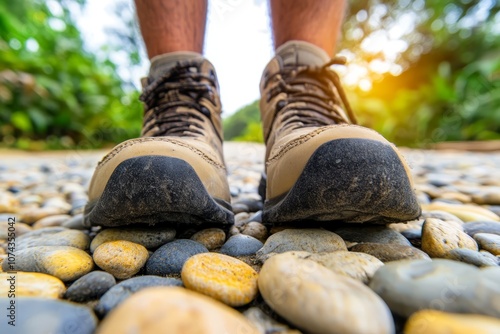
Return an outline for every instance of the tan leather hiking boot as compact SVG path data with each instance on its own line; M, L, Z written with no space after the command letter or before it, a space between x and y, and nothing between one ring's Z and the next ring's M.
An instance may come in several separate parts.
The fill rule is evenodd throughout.
M186 55L176 53L162 58L156 62L156 71L143 81L144 90L141 99L145 104L144 124L141 138L125 141L117 146L99 162L89 186L89 202L85 209L85 221L87 225L114 226L138 223L153 224L159 223L178 224L202 224L229 225L234 222L230 204L230 197L222 151L221 108L216 75L212 64L199 55L190 53Z
M337 59L331 61L324 51L309 43L292 41L280 47L265 69L261 83L261 101L260 105L267 148L266 157L267 188L263 219L265 223L280 224L306 220L386 223L412 220L420 216L420 209L415 196L408 166L395 147L375 131L354 124L355 120L339 81L339 77L330 67Z

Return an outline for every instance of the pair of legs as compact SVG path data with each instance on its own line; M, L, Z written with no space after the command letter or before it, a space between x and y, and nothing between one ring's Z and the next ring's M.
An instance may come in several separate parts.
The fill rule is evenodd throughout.
M150 58L167 53L179 51L191 51L202 53L204 41L207 9L207 0L135 0L141 30L148 54ZM346 4L346 0L270 0L275 49L291 40L299 40L311 43L325 50L332 57L334 53L337 39L339 35Z
M412 220L419 216L420 210L413 191L409 168L393 145L376 132L358 125L341 86L339 77L329 66L340 60L332 58L345 7L345 0L271 0L271 6L276 53L264 70L260 86L261 95L260 109L266 146L266 190L262 218L264 223L271 225L319 221L326 225L334 221L387 223ZM141 138L132 139L118 145L99 163L89 186L89 201L85 210L85 220L90 225L116 226L135 224L199 225L205 224L230 226L234 220L222 149L222 135L221 108L216 75L212 64L202 56L207 0L136 0L141 29L152 64L148 78L143 81L144 89L141 98L145 105L144 124Z

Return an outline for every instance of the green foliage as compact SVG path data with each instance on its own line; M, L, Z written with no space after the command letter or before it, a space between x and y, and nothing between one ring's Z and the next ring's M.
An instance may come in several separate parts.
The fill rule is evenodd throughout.
M58 148L75 145L82 147L98 147L110 142L123 140L139 134L142 109L137 100L137 93L126 93L122 87L122 81L116 74L116 66L108 59L99 59L85 50L80 34L73 21L68 6L80 1L51 0L49 7L46 1L38 0L18 0L14 1L2 0L0 6L0 134L4 145L12 145L24 148L31 148L26 144L33 140L34 148Z
M224 136L225 140L259 142L263 142L263 137L260 119L259 102L258 100L240 109L235 113L226 119L224 121Z

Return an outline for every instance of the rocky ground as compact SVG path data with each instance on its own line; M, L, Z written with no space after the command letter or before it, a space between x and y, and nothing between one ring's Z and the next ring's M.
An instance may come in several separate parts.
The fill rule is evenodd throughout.
M481 153L402 150L411 166L423 214L420 220L387 226L331 225L325 229L267 228L261 224L261 203L257 191L263 164L264 149L262 145L229 143L225 146L236 224L228 233L220 229L176 230L167 227L89 230L82 225L82 210L87 200L86 187L97 161L104 152L67 152L34 154L0 151L0 259L3 271L0 275L0 333L208 333L212 334L331 333L500 333L500 153Z

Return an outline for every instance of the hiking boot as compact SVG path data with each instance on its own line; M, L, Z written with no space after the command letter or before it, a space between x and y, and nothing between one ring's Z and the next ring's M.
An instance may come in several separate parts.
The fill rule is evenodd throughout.
M261 99L260 106L266 144L266 167L267 179L266 198L263 214L263 222L270 224L281 224L299 221L330 221L386 223L413 220L421 214L413 188L412 180L408 165L395 147L375 131L356 125L356 121L340 84L338 75L329 67L344 62L338 58L331 60L323 50L309 43L292 41L278 48L276 55L266 67L261 83Z
M145 105L145 110L142 136L119 144L99 162L89 186L89 202L85 208L85 221L86 225L117 226L139 223L144 224L164 223L173 225L186 224L231 225L234 219L230 204L230 196L222 150L221 106L216 75L212 64L200 55L193 53L173 53L153 60L149 78L143 80L144 89L141 98Z

